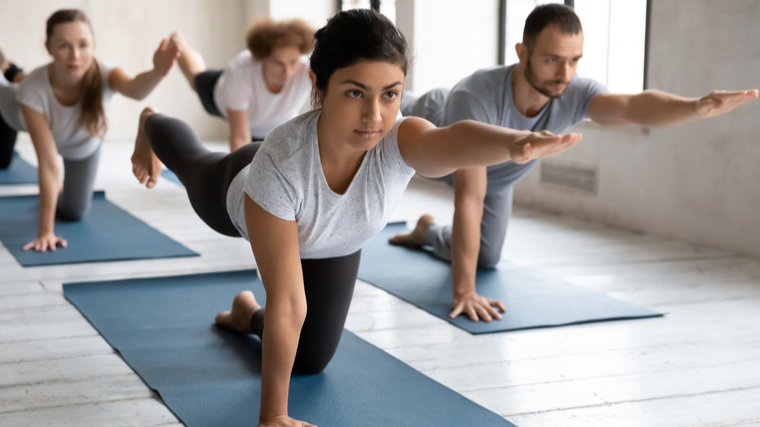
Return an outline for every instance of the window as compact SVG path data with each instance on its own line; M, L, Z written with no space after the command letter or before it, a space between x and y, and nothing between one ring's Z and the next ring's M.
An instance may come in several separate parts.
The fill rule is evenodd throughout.
M371 8L377 10L391 20L395 25L396 17L396 4L395 0L339 0L339 10L348 10L358 8Z
M607 86L612 93L637 93L644 89L646 21L647 0L573 0L574 8L580 19L584 30L584 55L579 64L577 72L581 76L591 78ZM506 0L505 63L509 65L518 61L514 46L521 41L525 19L535 6L547 3L564 3L560 1L521 0Z

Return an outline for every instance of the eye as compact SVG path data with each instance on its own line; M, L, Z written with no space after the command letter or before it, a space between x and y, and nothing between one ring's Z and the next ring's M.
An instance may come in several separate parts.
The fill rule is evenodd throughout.
M547 61L548 63L552 63L556 62L556 58L550 57L552 58L548 58Z
M350 98L357 98L361 97L361 91L357 90L353 89L355 90L350 90L346 92L346 95Z
M86 48L89 45L85 42L81 42L79 46L82 49Z
M394 91L388 91L390 92L386 92L385 96L386 98L391 100L396 99L397 95L398 97L398 92Z

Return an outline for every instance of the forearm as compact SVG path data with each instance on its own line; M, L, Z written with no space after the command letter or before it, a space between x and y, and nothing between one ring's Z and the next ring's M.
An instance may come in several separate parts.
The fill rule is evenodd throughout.
M268 302L265 318L262 348L262 393L260 411L260 421L268 419L278 415L288 415L288 402L289 382L298 344L300 333L305 317L305 310L300 310L298 304L286 302Z
M697 106L698 98L688 98L675 95L657 90L648 90L631 97L626 120L631 123L651 127L662 127L674 125L692 120L698 118L697 111Z
M452 228L451 245L451 260L454 298L470 292L475 292L475 282L480 242L480 224L482 217L483 202L475 200L462 200L455 203L455 209Z
M157 86L165 76L155 69L153 69L139 74L127 84L125 86L121 91L122 94L136 100L142 100L148 96Z
M237 135L231 134L229 139L230 147L230 152L233 152L251 142L251 137L244 135Z
M38 174L40 191L39 202L38 237L54 232L54 225L58 194L59 180L59 172L57 165L53 166L40 165Z
M444 131L442 138L425 148L430 160L426 166L424 175L433 177L447 175L458 169L470 168L494 165L511 160L510 148L520 139L530 134L530 131L518 131L507 128L485 124L470 120L464 120L440 130Z

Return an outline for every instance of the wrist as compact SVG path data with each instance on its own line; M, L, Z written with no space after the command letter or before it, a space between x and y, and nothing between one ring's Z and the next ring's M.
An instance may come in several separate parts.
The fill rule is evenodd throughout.
M461 282L454 284L453 293L455 299L461 298L469 294L476 294L476 288L474 282Z

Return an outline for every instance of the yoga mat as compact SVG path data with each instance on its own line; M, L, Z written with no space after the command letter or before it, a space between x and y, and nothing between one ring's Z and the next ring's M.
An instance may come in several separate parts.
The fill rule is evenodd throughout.
M163 169L161 173L161 176L181 186L183 185L178 178L175 173L168 169Z
M55 234L68 240L68 247L46 252L24 251L23 247L37 236L39 195L0 197L0 240L22 266L37 266L137 259L197 256L199 255L153 228L107 200L103 191L94 192L92 206L89 213L82 221L74 222L55 220Z
M663 314L567 282L534 269L519 266L503 261L494 269L477 271L476 284L478 294L501 301L506 309L501 320L472 322L462 314L450 320L452 297L452 280L450 264L434 257L430 251L409 249L388 244L389 237L407 231L405 223L391 223L363 247L359 278L473 334L478 334L568 325L594 322L663 316Z
M166 405L188 426L256 426L258 421L261 383L261 343L257 337L214 327L213 322L217 313L230 308L233 297L242 290L252 290L260 303L265 304L264 289L254 270L208 274L84 283L64 284L64 294L148 385L159 393ZM333 359L323 372L316 375L292 377L289 395L289 416L323 427L388 426L425 426L448 427L474 426L515 427L511 423L425 376L381 350L344 330L341 342Z
M0 185L36 184L38 181L37 169L22 159L17 152L13 152L11 163L7 169L0 169Z

